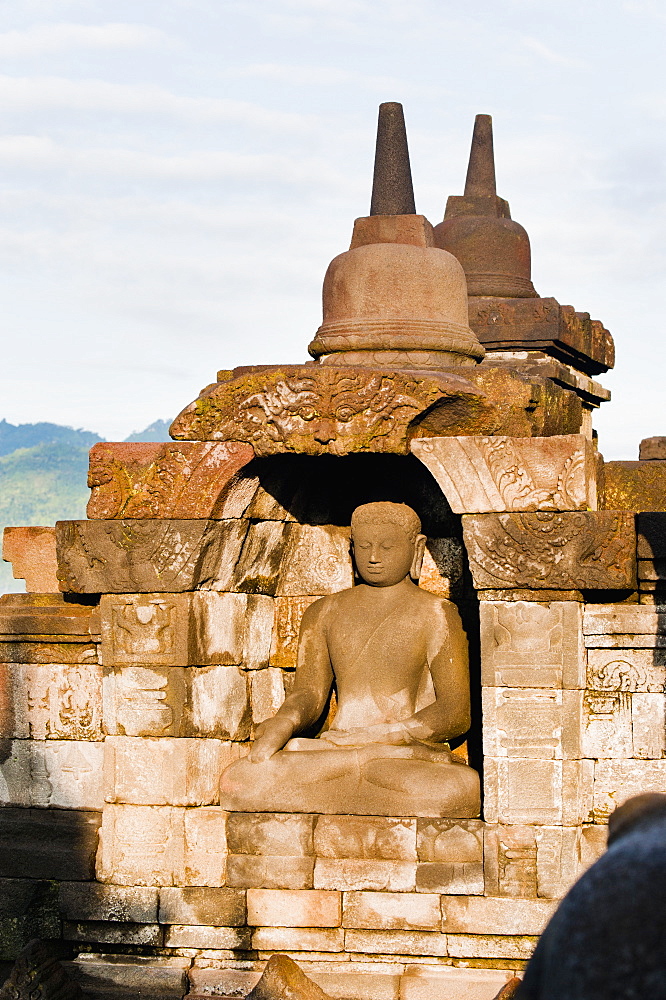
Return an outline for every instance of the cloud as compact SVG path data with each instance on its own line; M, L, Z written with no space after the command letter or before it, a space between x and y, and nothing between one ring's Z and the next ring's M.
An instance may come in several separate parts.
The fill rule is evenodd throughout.
M247 187L257 181L279 184L296 185L301 189L314 187L342 190L349 187L349 178L331 168L325 160L316 157L288 156L276 154L217 151L197 151L187 155L171 156L120 148L75 148L60 144L49 138L31 135L0 136L0 163L6 172L10 169L35 172L50 171L84 174L96 178L113 178L174 182L221 182L231 180L242 182Z
M124 84L93 79L78 80L52 76L40 76L18 77L0 74L0 105L4 114L15 112L63 110L136 115L160 115L178 118L197 123L221 121L262 129L300 131L307 128L313 120L310 115L272 111L253 103L226 98L190 97L179 96L159 86L144 84Z
M528 36L523 35L520 39L523 46L551 64L564 67L579 69L585 68L585 64L583 60L573 58L570 56L559 53L550 48L538 39Z
M22 31L16 30L0 33L0 58L18 58L36 56L73 49L89 48L98 49L117 49L172 46L173 41L161 30L145 25L118 22L99 25L88 25L69 23L39 24Z

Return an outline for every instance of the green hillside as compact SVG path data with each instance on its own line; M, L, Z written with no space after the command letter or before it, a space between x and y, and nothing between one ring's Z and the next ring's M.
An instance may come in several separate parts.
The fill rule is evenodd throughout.
M0 424L0 536L5 525L53 525L56 520L85 518L89 491L87 487L88 457L89 448L102 438L95 434L49 423L12 425L3 420ZM128 440L168 441L168 421L159 420L144 431L131 435ZM0 593L24 591L23 581L13 579L11 565L0 560Z

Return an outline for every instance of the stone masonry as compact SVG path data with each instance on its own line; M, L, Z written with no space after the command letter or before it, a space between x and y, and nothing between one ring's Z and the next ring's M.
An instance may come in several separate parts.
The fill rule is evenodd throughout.
M450 218L461 218L469 198L474 222L446 230L480 239L488 217L522 253L505 273L468 257L472 327L465 322L465 271L412 211L371 215L357 222L353 244L329 281L315 362L224 370L175 420L172 444L97 444L91 451L88 518L36 529L6 528L4 552L28 593L0 596L0 958L9 959L32 937L63 939L71 950L71 970L93 996L103 982L106 995L247 994L272 953L290 954L327 994L342 1000L419 1000L493 997L514 970L522 968L559 899L604 849L608 814L634 792L666 789L666 507L662 498L664 450L657 442L637 463L602 463L587 419L604 394L588 377L612 365L612 339L601 325L535 294L529 274L529 243L522 227L506 227L508 206L468 178L469 188ZM275 713L293 684L300 619L313 601L353 585L349 522L354 507L376 499L407 503L418 512L428 541L419 586L456 603L470 642L472 728L454 751L482 774L483 804L479 818L226 812L220 807L219 774L251 749L257 726ZM362 300L370 263L395 268L396 300L375 304L381 312L341 318L341 302ZM381 189L374 203L410 205L409 193ZM474 332L493 320L485 361ZM427 266L453 289L427 288Z

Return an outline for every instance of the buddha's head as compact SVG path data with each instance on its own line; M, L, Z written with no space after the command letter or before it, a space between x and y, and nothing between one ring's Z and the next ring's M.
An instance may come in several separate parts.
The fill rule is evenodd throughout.
M352 550L357 571L364 582L370 586L381 587L392 586L409 577L418 581L424 553L426 536L421 533L421 522L414 510L407 505L389 502L376 502L360 506L353 511L351 523Z

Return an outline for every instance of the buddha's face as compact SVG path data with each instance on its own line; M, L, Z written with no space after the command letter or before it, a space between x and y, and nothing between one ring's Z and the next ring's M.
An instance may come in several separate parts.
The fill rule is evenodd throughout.
M372 586L382 587L393 586L408 577L412 571L418 556L420 541L425 536L418 536L414 542L401 527L392 523L364 524L354 529L352 537L353 554L357 570L364 582Z

